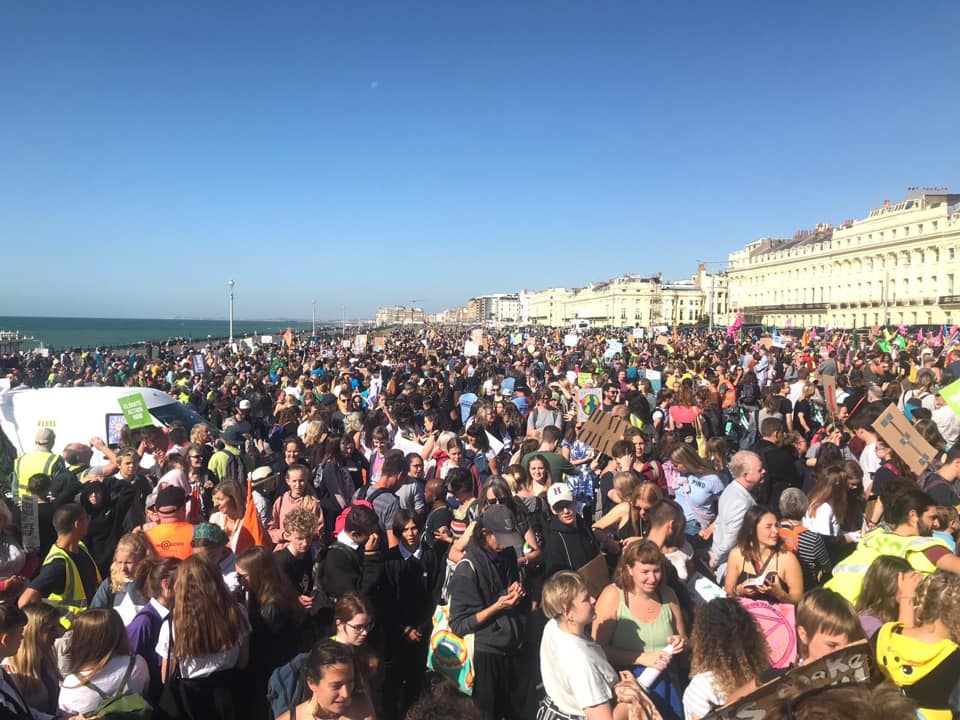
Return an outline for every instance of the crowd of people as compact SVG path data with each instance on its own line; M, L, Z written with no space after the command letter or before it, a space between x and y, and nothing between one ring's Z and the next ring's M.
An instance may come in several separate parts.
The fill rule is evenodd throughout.
M777 717L868 717L883 702L883 718L960 717L960 519L960 422L941 393L956 371L951 339L880 333L771 338L689 331L671 338L588 331L573 340L556 331L466 333L426 328L394 331L379 345L301 337L266 347L167 347L156 358L95 351L3 358L11 385L155 387L191 407L203 422L124 430L121 444L110 447L100 438L60 438L50 426L36 429L36 448L1 453L10 489L0 512L0 716L14 718L83 717L266 718L565 720L704 718L835 652L865 641L872 659L869 681L810 693L798 687ZM937 452L921 470L881 437L880 418L892 404ZM583 390L596 388L598 409L618 420L616 441L592 448Z

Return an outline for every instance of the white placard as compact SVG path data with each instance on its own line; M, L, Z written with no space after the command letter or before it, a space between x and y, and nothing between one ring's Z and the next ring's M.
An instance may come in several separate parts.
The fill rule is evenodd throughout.
M469 357L477 357L479 354L479 346L476 342L472 341L466 341L464 345L464 356Z
M26 494L21 497L21 506L22 510L21 527L23 546L26 551L38 550L40 547L40 536L38 506L38 500L34 495Z
M424 446L405 437L402 434L398 433L395 438L393 446L394 449L401 450L404 454L415 453L421 456L424 449Z
M564 338L564 345L567 347L576 347L579 341L579 336L575 334L566 334Z
M273 344L273 335L261 335L261 345L268 345Z
M505 444L502 442L488 431L486 433L491 450L498 456L502 450Z

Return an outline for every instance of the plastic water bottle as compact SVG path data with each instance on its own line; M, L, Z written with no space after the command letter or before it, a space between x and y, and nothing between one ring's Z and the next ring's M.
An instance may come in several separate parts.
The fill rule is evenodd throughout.
M647 666L637 677L638 683L646 689L650 689L657 681L662 671L658 668L654 666ZM675 651L674 645L672 643L665 646L662 651L672 656Z

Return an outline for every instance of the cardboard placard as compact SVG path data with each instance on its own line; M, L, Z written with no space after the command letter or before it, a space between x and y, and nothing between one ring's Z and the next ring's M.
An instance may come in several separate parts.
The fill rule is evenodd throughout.
M356 352L361 353L365 351L367 344L367 334L357 334L354 339L353 347Z
M769 350L770 347L774 345L774 338L766 336L758 338L758 345L765 348Z
M582 422L586 422L596 410L600 408L602 404L602 390L598 388L579 388L577 395L577 406L578 420Z
M874 424L874 428L881 438L908 466L912 472L918 475L926 468L928 464L938 456L938 451L923 438L901 411L895 405L889 405Z
M374 336L373 341L373 348L375 352L379 352L384 350L386 345L386 338L383 336Z
M610 455L613 444L623 439L624 433L629 426L625 420L606 412L601 409L597 409L584 424L580 434L580 439L599 453Z
M153 425L153 419L149 411L142 393L137 393L124 397L118 398L118 403L129 428L134 429L151 426Z
M861 641L842 648L811 663L794 668L780 677L758 688L748 695L735 702L712 711L704 716L703 720L763 720L784 717L782 705L785 699L790 699L807 692L829 686L866 683L871 680L873 659L868 641Z
M471 341L466 341L464 345L464 357L475 357L479 355L479 346L477 342Z
M471 341L475 343L479 346L484 345L484 334L482 329L476 328L471 331Z
M596 598L610 582L610 575L605 555L601 553L576 570L585 583L591 595Z
M836 392L836 377L832 375L824 375L820 377L820 381L824 398L828 411L833 418L836 418L837 411Z
M670 344L671 339L666 335L658 335L654 341L656 345L665 346Z

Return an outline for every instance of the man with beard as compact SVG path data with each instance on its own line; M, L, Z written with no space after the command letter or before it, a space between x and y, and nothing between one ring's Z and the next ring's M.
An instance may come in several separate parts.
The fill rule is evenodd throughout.
M857 549L834 568L833 577L825 586L847 598L851 603L855 603L859 595L865 573L874 559L880 555L893 555L907 560L915 571L928 575L938 569L960 574L960 558L954 554L944 540L931 536L937 524L937 503L931 496L915 487L907 487L901 490L892 492L890 497L884 499L884 517L893 529L889 531L881 527L868 532L858 543Z

